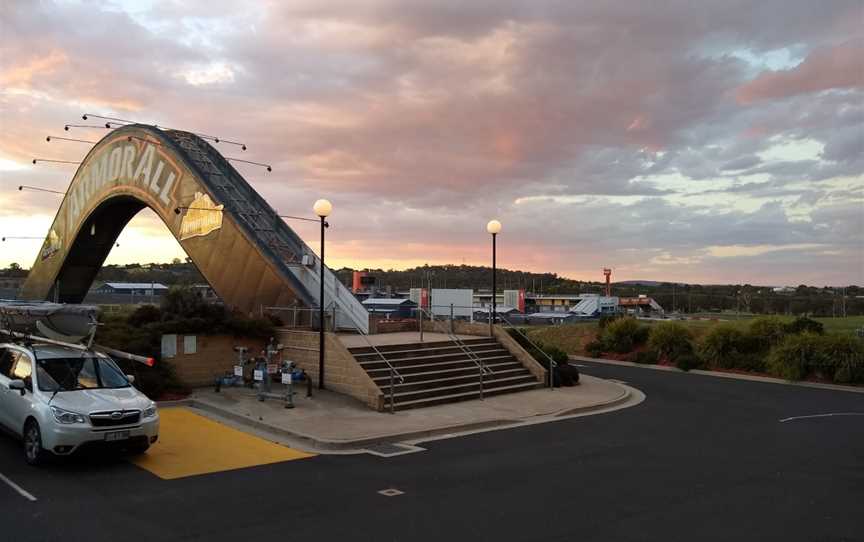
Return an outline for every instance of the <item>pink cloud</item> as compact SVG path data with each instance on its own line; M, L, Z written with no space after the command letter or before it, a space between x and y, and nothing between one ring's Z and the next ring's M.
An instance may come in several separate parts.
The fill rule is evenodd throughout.
M736 92L736 98L739 103L746 104L768 99L779 99L802 94L840 88L864 88L864 39L853 39L833 48L823 48L815 50L799 65L789 70L767 71L739 87Z

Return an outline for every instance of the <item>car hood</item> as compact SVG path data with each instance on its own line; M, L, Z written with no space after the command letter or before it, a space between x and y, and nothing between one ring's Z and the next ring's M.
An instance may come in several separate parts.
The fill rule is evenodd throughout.
M152 402L133 387L126 388L81 390L59 392L51 403L51 405L85 415L96 412L123 410L143 410Z

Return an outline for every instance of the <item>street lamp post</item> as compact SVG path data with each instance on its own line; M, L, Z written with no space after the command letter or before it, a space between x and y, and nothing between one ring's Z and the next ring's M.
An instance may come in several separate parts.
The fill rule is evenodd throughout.
M497 290L496 255L496 240L497 234L501 231L502 227L501 223L497 220L492 220L487 223L487 232L491 234L492 238L492 306L489 319L489 331L490 337L493 336L493 324L497 316L497 298L496 294Z
M332 212L332 205L327 199L319 199L314 204L313 209L315 213L320 219L320 286L319 309L319 368L318 389L325 389L325 368L324 364L325 354L325 327L324 323L325 315L324 292L325 270L325 230L329 225L326 220L327 216Z

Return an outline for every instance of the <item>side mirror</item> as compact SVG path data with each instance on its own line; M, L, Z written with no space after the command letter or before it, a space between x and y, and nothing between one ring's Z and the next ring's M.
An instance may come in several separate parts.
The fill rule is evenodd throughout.
M135 377L136 376L127 374L126 376L125 374L126 379L128 380L130 384L134 384L135 380Z
M13 391L19 391L20 395L25 395L26 386L24 381L19 379L20 380L13 380L9 382L9 389Z

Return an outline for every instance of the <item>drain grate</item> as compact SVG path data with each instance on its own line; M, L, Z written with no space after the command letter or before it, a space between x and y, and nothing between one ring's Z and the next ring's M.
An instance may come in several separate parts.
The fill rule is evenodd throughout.
M426 449L411 445L390 443L379 443L366 447L366 451L371 454L383 457L390 457L423 451Z

